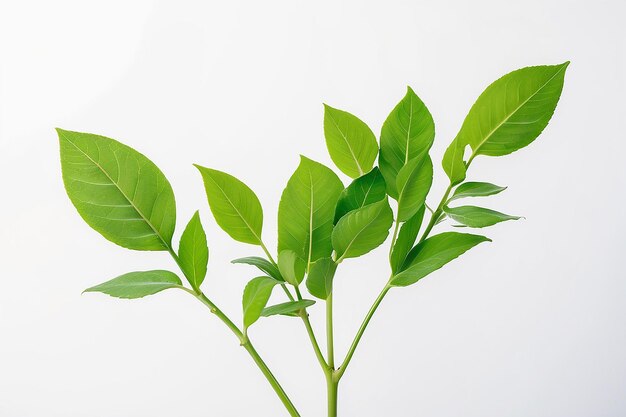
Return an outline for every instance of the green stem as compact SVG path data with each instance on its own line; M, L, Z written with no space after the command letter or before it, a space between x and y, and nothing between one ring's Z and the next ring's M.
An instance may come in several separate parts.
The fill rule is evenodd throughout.
M325 373L328 371L328 365L322 353L318 342L313 329L310 322L306 309L302 309L300 316L302 319L308 334L309 338L314 350L314 352L319 363ZM298 287L295 287L295 289L298 300L302 300L302 296Z
M394 230L393 234L389 251L389 258L391 261L391 257L393 250L398 234L400 223L398 220L396 218Z
M362 337L364 332L368 325L371 319L374 314L391 287L388 283L380 293L373 304L368 312L355 337L343 362L339 368L336 372L336 377L337 381L342 377L346 370Z
M334 351L334 345L333 322L333 296L332 291L326 301L326 327L327 345L327 349L328 367L333 371L335 366Z
M327 416L330 417L337 417L338 390L339 381L334 377L332 373L328 373L327 376L327 397L328 401Z

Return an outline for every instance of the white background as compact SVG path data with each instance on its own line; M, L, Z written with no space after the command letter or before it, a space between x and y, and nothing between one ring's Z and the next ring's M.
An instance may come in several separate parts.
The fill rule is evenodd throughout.
M82 289L131 270L175 267L165 254L132 252L111 245L82 222L63 192L55 127L105 134L135 147L156 162L172 182L178 201L179 232L194 210L200 208L212 251L205 292L239 323L241 290L254 271L228 262L236 257L260 254L257 247L235 243L214 224L193 162L234 173L258 193L265 210L265 238L274 248L277 203L284 184L297 165L300 153L330 165L322 134L322 102L356 113L376 131L410 84L431 109L438 132L432 153L437 169L430 203L436 203L446 183L438 161L477 95L493 80L517 67L571 61L561 101L550 125L533 145L506 158L479 158L472 166L470 178L509 186L507 192L479 203L527 218L484 230L495 242L484 244L412 287L392 291L374 318L340 387L340 416L614 417L626 415L626 291L624 222L626 51L625 6L619 1L275 1L142 1L3 1L0 10L0 283L0 417L281 416L285 414L269 386L226 328L186 293L173 291L131 302L94 294L80 296ZM305 417L324 415L325 383L299 320L277 318L260 321L251 331L252 338ZM341 358L366 311L388 276L385 246L361 260L346 261L336 279L336 352ZM313 324L322 337L323 304L312 308Z

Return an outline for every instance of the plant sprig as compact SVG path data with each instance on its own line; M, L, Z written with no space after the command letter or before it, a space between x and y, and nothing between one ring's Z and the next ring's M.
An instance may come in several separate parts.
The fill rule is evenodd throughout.
M219 226L235 240L259 247L262 255L236 259L232 263L254 265L262 274L251 279L243 289L241 326L236 324L200 289L206 277L209 251L199 212L193 214L182 234L176 251L172 241L176 223L176 206L172 187L158 167L144 155L119 142L103 136L58 129L63 179L67 193L82 218L105 238L127 249L166 252L174 259L188 286L173 271L159 270L130 272L84 291L105 293L118 298L139 298L170 289L180 289L194 296L229 328L260 369L291 416L300 414L250 341L249 329L263 317L283 316L300 318L327 382L328 417L337 417L337 389L375 312L391 289L412 285L489 238L475 234L447 231L432 235L435 226L449 218L460 227L481 228L520 218L473 205L455 206L458 199L494 196L507 188L485 182L465 181L469 168L478 156L505 156L528 145L537 138L551 119L561 94L567 62L559 65L528 67L507 74L490 85L476 101L443 158L443 168L450 182L436 208L425 204L433 182L433 165L429 152L435 137L435 123L425 104L411 88L384 121L379 140L365 122L345 111L324 105L324 132L330 157L340 171L352 179L347 188L333 170L304 156L282 194L278 211L278 247L274 256L263 242L263 209L257 196L245 183L227 173L198 165L212 215ZM391 234L389 257L391 274L363 320L344 358L338 362L334 351L333 283L340 265L346 260L363 256L383 244ZM309 309L317 303L313 297L326 305L326 351L325 355L309 320ZM276 286L282 287L286 299L278 304L267 306ZM427 213L430 219L423 225Z

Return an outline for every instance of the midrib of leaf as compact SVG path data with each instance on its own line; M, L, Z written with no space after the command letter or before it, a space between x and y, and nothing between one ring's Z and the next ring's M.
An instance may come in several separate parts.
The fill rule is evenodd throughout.
M408 124L407 131L406 145L405 149L406 149L404 166L408 163L409 157L409 143L412 119L413 113L412 115L413 103L413 99L411 96L410 101L409 122Z
M248 222L238 209L233 203L220 185L210 176L211 181L217 186L233 209L235 210L237 214L243 221L248 228L256 238L259 243L261 243L261 238L256 233Z
M308 172L309 176L310 199L309 216L309 245L308 250L307 267L307 271L309 270L311 261L312 253L312 245L313 241L312 237L313 229L313 215L314 211L313 207L314 203L313 182L312 174L309 168Z
M349 150L351 155L355 162L360 175L361 177L364 173L364 172L358 160L355 155L353 150L349 143L347 138L344 134L342 130L339 126L332 114L329 113L329 116L339 132L341 136L344 140Z
M63 137L73 146L99 169L115 186L125 199L129 202L132 207L149 226L155 234L163 244L166 249L170 251L172 250L169 244L165 240L160 233L151 222L144 215L135 204L134 201L129 198L120 187L119 185L100 164L93 159L81 149L72 142L66 135L62 133ZM117 156L114 151L113 153L119 168L119 159L118 161ZM138 178L135 187L135 191L138 183Z
M524 106L553 80L566 66L561 66L557 72L551 77L533 93L504 118L495 128L491 130L488 134L479 144L473 152L472 156L468 161L468 166L472 159L473 159L480 149L495 132L505 124L506 124L511 117Z

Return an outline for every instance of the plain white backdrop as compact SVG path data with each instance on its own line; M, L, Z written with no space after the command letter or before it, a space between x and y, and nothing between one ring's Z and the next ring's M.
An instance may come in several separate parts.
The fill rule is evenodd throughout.
M140 300L124 301L97 294L81 295L82 289L132 270L175 267L165 254L126 251L106 241L82 222L63 191L55 127L97 133L116 138L143 152L162 168L174 187L178 205L178 233L195 209L200 209L211 249L205 292L239 323L241 290L256 271L228 263L236 257L260 254L257 247L235 243L214 224L193 162L230 172L248 183L259 195L265 210L264 238L275 247L276 203L301 154L331 165L322 134L323 102L355 113L379 133L382 122L410 84L435 116L437 135L432 154L437 168L431 203L436 203L447 183L438 162L474 100L491 81L518 67L571 61L561 101L550 125L534 144L506 158L477 158L469 178L510 186L507 191L480 204L526 218L483 231L492 239L412 287L392 291L374 318L340 387L340 416L517 417L616 417L626 415L626 301L624 198L626 138L624 132L626 81L626 9L621 1L221 1L62 1L1 1L0 18L0 417L286 416L268 384L229 331L187 293L171 291ZM252 339L305 417L320 417L325 413L325 382L299 320L280 318L260 321L251 331ZM388 277L385 246L358 261L346 261L335 281L337 353L342 358L365 312ZM312 307L313 326L322 333L323 305Z

